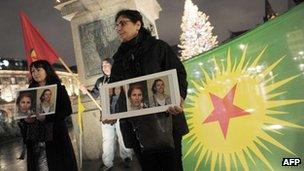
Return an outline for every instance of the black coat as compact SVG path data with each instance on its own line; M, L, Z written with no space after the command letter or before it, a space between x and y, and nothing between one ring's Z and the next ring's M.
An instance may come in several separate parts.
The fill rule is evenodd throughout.
M119 96L115 105L115 112L114 110L113 112L111 108L111 114L114 113L126 112L127 111L127 107L125 93L123 92L121 92ZM113 100L113 97L111 97L110 102L111 104Z
M48 161L49 171L63 171L67 170L72 171L77 170L77 164L72 144L69 136L67 127L65 121L66 118L72 114L71 103L67 92L64 86L58 84L57 89L57 94L56 111L54 115L47 116L45 121L53 123L53 141L46 141L46 152Z
M49 127L48 131L46 136L50 138L45 142L46 148L46 152L48 167L50 171L77 171L77 164L75 156L70 138L68 133L68 129L66 125L65 120L68 116L70 116L72 112L71 103L65 87L61 85L57 85L57 97L55 114L47 115L43 123ZM33 156L33 153L35 142L31 142L25 141L27 146L28 156ZM36 163L32 161L28 161L28 166L29 170L34 170ZM29 87L35 87L34 85ZM23 138L26 139L25 135Z
M109 81L109 77L105 76L101 76L103 77L98 78L96 81L94 86L92 90L89 90L89 91L94 98L98 98L100 96L100 92L99 90L100 86L108 82Z
M111 74L110 82L114 82L123 80L155 73L172 69L176 69L177 73L180 91L182 98L186 99L187 89L186 72L183 65L167 43L161 40L158 40L148 35L140 34L130 41L125 43L122 43L115 55L113 56L114 62ZM130 123L128 123L128 119L120 119L121 129L123 136L125 144L127 147L131 148L134 140L136 139L133 133L132 127ZM173 131L175 134L184 135L189 132L188 128L184 114L173 116Z

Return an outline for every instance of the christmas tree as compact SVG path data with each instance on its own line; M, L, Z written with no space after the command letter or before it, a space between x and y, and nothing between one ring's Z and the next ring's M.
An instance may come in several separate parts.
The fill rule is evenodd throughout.
M182 49L181 56L181 60L185 60L204 52L216 46L218 42L217 40L217 36L213 36L212 33L213 28L208 20L209 16L206 15L206 14L199 11L197 6L193 4L191 0L186 0L185 2L184 13L182 19L181 30L182 28L182 33L180 37L181 44L178 46Z

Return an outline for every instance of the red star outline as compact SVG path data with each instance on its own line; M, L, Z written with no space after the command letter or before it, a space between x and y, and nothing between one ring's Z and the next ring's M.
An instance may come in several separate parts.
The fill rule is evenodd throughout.
M240 116L249 115L250 113L233 104L235 93L236 88L236 84L226 95L223 99L211 93L209 93L212 102L214 107L214 109L211 113L203 122L203 124L206 123L219 121L220 126L223 134L226 140L229 122L231 118L240 117Z

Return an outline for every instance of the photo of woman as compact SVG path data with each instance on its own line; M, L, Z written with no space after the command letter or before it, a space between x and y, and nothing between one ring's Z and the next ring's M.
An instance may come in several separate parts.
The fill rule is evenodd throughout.
M161 79L155 79L153 83L151 89L152 93L153 93L151 97L149 99L150 105L151 107L162 106L166 105L171 104L171 100L170 95L166 94L165 89L165 82Z
M141 83L134 83L129 85L128 94L127 92L129 103L130 103L129 108L129 110L137 110L141 109L148 108L148 106L145 102L145 96L144 85Z
M55 112L55 108L54 103L52 100L52 97L53 93L51 89L47 88L48 89L44 89L39 98L40 99L40 103L38 104L37 111L38 112L42 114L53 113Z
M30 115L34 114L34 97L33 92L28 92L29 91L25 92L20 92L20 93L16 100L17 111L17 115L16 118L24 118L29 116Z
M118 119L150 114L153 113L158 113L166 111L170 107L174 105L178 105L180 101L180 94L179 92L177 75L175 70L170 70L162 72L156 73L119 82L107 84L101 88L101 93L104 94L101 98L101 104L104 109L102 119ZM124 98L125 95L126 102L122 101L126 104L128 110L120 110L114 109L115 103L119 99L118 94L120 94L120 98Z
M127 111L126 98L125 92L123 86L118 86L120 87L116 87L112 88L113 92L113 93L110 98L110 113L113 114Z

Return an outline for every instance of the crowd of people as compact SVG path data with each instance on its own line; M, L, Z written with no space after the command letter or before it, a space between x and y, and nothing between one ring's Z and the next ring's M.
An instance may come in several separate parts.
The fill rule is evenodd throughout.
M103 142L102 149L103 170L111 170L113 167L113 163L115 152L115 142L118 141L120 158L124 161L125 167L130 167L130 163L135 155L143 171L182 171L182 137L189 132L183 110L183 99L185 99L187 94L187 89L186 72L183 65L167 43L152 36L150 32L144 28L143 17L137 10L120 10L115 17L115 29L119 38L121 39L121 43L117 51L112 58L103 58L101 67L103 75L97 80L93 89L88 91L84 86L80 89L85 93L90 93L96 98L100 95L99 91L101 85L138 77L172 69L176 69L177 73L181 100L180 104L176 106L171 106L164 112L116 120L103 120L101 116L101 125ZM29 87L41 87L53 84L57 84L57 92L55 114L51 115L40 115L53 109L55 104L51 104L52 92L47 89L41 94L40 99L41 103L35 113L31 111L33 100L30 95L20 94L17 100L17 105L19 105L19 112L25 113L27 117L20 120L20 128L27 151L27 167L29 171L40 170L60 171L63 170L77 170L76 160L66 125L65 120L72 112L70 100L68 95L64 86L62 86L58 77L48 62L43 60L39 60L32 63L29 68L30 69L31 79ZM115 87L111 89L110 102L110 109L111 113L116 113L123 112L128 110L127 101L128 99L130 109L135 110L156 106L162 106L171 104L170 95L166 94L165 89L165 82L161 79L155 79L151 87L152 95L147 99L143 85L139 83L130 84L127 90L121 86ZM160 141L160 135L164 138Z

